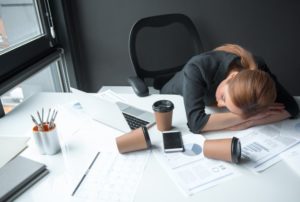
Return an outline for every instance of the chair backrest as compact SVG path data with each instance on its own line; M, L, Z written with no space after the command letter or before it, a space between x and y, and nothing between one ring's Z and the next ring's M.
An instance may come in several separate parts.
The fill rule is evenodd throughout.
M203 52L201 41L195 26L189 17L183 14L165 14L167 15L162 15L147 17L139 20L134 24L130 33L129 44L129 51L133 66L138 77L147 82L147 84L152 85L157 89L160 89L176 72L180 71L189 59L193 56ZM153 80L151 84L146 80L150 78Z

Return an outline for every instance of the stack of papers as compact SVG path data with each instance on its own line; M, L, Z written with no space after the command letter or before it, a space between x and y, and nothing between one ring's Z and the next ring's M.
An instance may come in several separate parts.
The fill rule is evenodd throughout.
M18 137L4 136L0 136L0 146L1 150L0 155L0 168L2 167L8 162L19 154L26 148L27 148L27 143L30 138L28 137Z

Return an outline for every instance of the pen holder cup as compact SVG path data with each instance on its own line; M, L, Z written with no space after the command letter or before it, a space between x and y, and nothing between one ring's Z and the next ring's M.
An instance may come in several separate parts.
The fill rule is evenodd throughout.
M34 126L32 130L33 132L33 138L37 148L40 154L47 155L53 155L57 153L61 150L58 138L58 136L55 123L51 128L49 125L50 124L43 124L43 125L42 129L40 129L36 126Z

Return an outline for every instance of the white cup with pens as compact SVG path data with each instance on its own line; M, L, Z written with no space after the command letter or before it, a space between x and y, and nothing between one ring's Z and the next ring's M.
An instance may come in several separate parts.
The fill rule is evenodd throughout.
M56 124L54 122L58 112L54 109L51 113L51 109L49 109L47 117L47 118L44 122L44 109L42 109L42 113L40 114L37 110L37 115L38 119L37 119L32 115L31 114L32 121L33 121L35 125L32 130L33 132L33 138L36 144L38 150L40 154L53 155L57 153L61 150L60 146L57 132L56 128Z

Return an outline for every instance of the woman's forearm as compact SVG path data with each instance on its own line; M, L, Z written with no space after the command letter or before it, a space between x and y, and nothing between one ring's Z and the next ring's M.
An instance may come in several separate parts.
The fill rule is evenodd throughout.
M250 121L249 126L249 127L261 125L272 123L287 119L288 118L291 116L286 110L283 110L279 113L271 114L264 118L256 120Z
M211 114L208 120L208 121L201 131L203 132L210 131L220 130L232 127L236 125L239 125L247 121L247 120L237 115L230 112L227 112L223 113L217 113Z
M267 116L260 119L250 120L252 119L248 120L247 121L237 125L227 128L229 130L242 130L250 127L267 124L276 122L287 119L288 118L292 116L285 110L283 110L279 113L277 113L271 114Z

